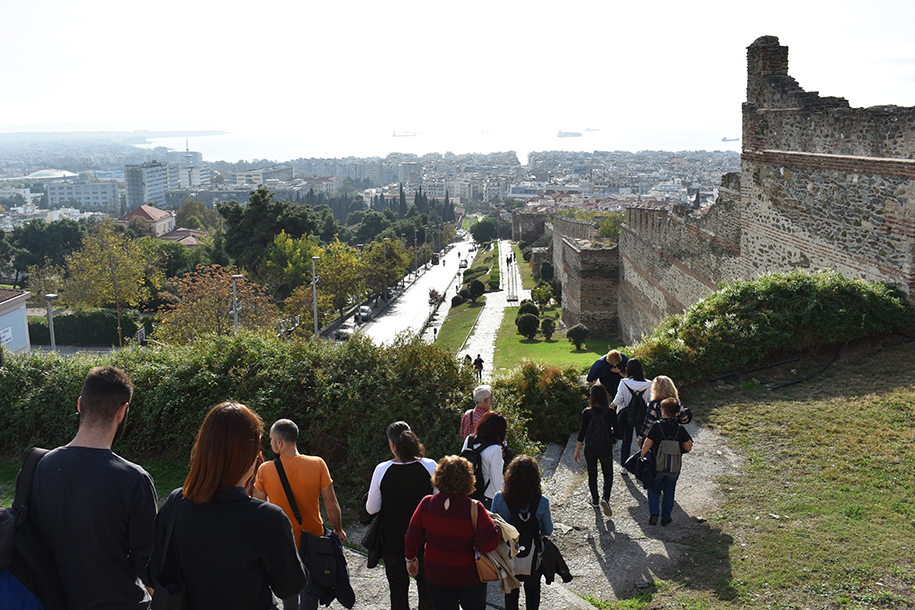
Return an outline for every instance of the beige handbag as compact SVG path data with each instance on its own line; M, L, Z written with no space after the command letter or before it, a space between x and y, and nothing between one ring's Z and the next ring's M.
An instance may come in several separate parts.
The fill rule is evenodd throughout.
M471 499L471 517L474 536L474 551L475 563L479 577L481 582L488 582L500 580L498 568L493 561L487 555L482 553L476 548L475 539L476 526L479 507L479 502Z

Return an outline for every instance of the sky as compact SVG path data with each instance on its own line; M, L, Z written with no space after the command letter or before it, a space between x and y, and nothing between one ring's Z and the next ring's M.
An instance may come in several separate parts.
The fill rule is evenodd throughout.
M531 150L739 150L740 143L721 143L721 137L739 138L746 90L746 47L761 35L776 35L789 49L789 73L805 90L846 98L854 108L881 105L915 106L915 2L890 0L815 2L808 0L618 2L613 0L421 2L417 0L352 0L348 2L160 0L140 3L109 0L35 0L0 4L0 54L4 58L0 91L0 132L71 130L224 130L230 135L192 140L190 149L223 154L240 158L382 156L390 152L488 152L515 149L521 157ZM559 131L580 132L581 138L556 138Z

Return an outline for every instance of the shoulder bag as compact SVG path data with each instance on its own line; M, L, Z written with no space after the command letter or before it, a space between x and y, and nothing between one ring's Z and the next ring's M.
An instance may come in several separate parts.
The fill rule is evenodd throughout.
M475 500L471 499L471 517L474 542L473 546L476 568L481 582L491 582L500 580L498 569L492 559L477 549L475 541L476 526L479 507L479 502Z

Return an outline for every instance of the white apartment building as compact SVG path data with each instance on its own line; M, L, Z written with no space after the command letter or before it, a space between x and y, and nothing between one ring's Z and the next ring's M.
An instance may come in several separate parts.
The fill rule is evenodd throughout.
M47 186L49 205L53 206L63 204L74 204L79 207L102 207L116 209L119 204L119 191L117 182L95 182L81 181L79 182L66 182L52 183Z
M178 165L178 174L179 188L186 188L194 186L209 185L211 176L209 167L198 165Z
M125 177L128 207L134 209L148 203L162 207L166 206L166 191L173 188L178 188L178 175L177 166L155 161L135 165L125 165Z

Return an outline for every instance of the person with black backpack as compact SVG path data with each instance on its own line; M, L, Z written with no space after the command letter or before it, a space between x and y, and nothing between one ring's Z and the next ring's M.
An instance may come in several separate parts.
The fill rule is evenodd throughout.
M609 407L609 395L602 384L594 384L590 390L590 405L582 412L581 421L574 457L576 464L580 461L581 448L583 443L588 475L588 480L591 497L590 505L595 508L600 507L608 518L613 514L609 502L613 481L612 453L616 438L617 419L615 410ZM603 475L603 496L598 496L597 468L599 462Z
M646 379L640 361L633 358L628 361L626 369L626 377L620 383L612 403L617 409L618 436L622 441L620 453L621 474L625 475L629 474L624 465L631 454L633 436L639 431L647 412L647 404L650 398L650 389L653 381Z
M654 423L642 445L641 454L643 458L650 450L655 457L656 469L654 484L647 489L649 509L649 525L656 525L660 514L662 526L670 525L676 485L681 469L681 454L691 451L693 444L692 439L685 427L678 422L677 417L680 410L680 402L674 398L667 398L660 403L662 418Z
M503 415L497 412L489 411L481 418L475 434L469 435L465 440L460 456L468 460L473 467L475 478L475 489L470 497L482 502L487 510L491 510L492 502L496 492L502 490L504 460L503 445L507 431L507 423Z
M542 494L539 463L531 456L521 455L512 460L506 472L503 490L495 494L492 510L517 529L519 533L518 547L519 553L514 559L514 576L523 583L527 610L539 610L542 567L543 537L551 535L554 530L548 498ZM505 610L519 610L520 588L505 594Z

